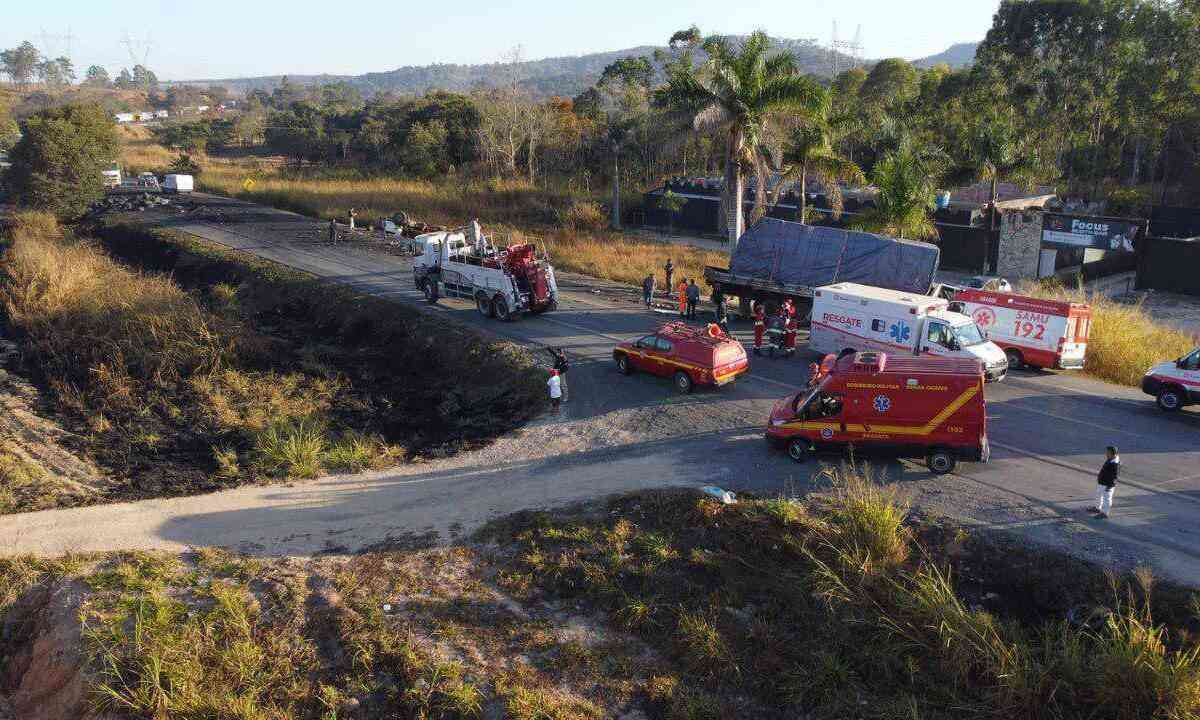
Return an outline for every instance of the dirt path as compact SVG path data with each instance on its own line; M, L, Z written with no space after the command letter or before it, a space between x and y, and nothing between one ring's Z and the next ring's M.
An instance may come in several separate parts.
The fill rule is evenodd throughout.
M771 495L811 490L815 465L800 466L764 448L760 426L772 402L803 384L808 357L787 361L755 361L751 375L720 391L677 395L666 381L644 376L622 377L611 366L611 345L652 329L664 317L642 309L633 289L577 276L563 276L561 308L553 314L506 324L482 319L468 304L444 301L428 310L528 344L564 346L573 359L568 401L560 417L546 417L476 453L379 473L332 477L284 486L244 488L213 495L0 517L0 550L54 553L70 549L167 548L214 544L267 554L353 550L382 541L436 533L441 540L470 531L490 518L525 508L548 507L605 494L649 487L708 484ZM1025 535L1119 567L1145 562L1186 583L1200 578L1200 442L1200 413L1161 414L1138 392L1071 375L1022 374L988 387L992 463L965 466L955 475L933 479L920 464L889 462L880 466L923 510ZM306 218L226 199L204 198L221 209L225 221L218 224L181 216L159 216L158 222L382 296L419 304L408 260L358 247L331 246L319 240L321 226ZM1105 444L1119 444L1126 468L1113 519L1103 523L1086 514ZM745 341L750 328L740 325L734 332Z

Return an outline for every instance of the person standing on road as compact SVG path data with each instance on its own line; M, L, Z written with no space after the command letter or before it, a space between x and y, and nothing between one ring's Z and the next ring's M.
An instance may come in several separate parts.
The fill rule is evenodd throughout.
M355 208L350 208L348 215L348 220L349 228L352 232L355 228L355 225L357 213Z
M681 320L686 318L687 303L687 294L688 286L686 280L682 280L678 287L678 299Z
M554 371L557 371L560 381L561 397L563 402L568 401L567 373L569 369L569 364L564 348L547 347L547 351L552 356L552 366Z
M328 234L330 243L335 243L337 240L337 224L335 218L331 218L329 225L329 230Z
M547 383L549 390L549 394L553 411L556 413L560 412L560 406L562 395L562 388L560 376L558 370L551 370L549 379Z
M1089 510L1096 514L1099 519L1107 519L1111 510L1113 496L1120 472L1120 459L1117 447L1109 445L1106 449L1107 457L1097 476L1097 505Z
M642 284L644 304L648 308L652 307L652 302L655 289L655 277L652 272L644 279Z
M714 311L714 318L716 323L722 330L727 337L729 335L728 316L728 311L726 299L723 292L719 291L713 293Z
M686 291L686 299L687 319L696 319L696 310L700 297L700 288L695 283L695 279L690 279Z
M762 346L765 329L765 310L762 302L754 302L753 306L754 328L754 344L753 351L755 355L760 355Z
M664 267L667 291L669 292L673 285L672 284L674 271L674 267L670 258L668 258Z

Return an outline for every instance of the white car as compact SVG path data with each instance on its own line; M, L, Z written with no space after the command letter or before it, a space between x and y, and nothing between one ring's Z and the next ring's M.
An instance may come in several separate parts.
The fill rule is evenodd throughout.
M1163 411L1174 412L1188 405L1200 403L1200 348L1176 360L1156 364L1147 371L1142 382L1142 388L1144 392L1155 397L1158 405Z

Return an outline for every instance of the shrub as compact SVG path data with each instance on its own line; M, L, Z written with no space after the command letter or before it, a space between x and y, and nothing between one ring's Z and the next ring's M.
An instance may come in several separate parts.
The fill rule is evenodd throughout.
M12 166L6 175L6 181L18 203L33 209L47 211L63 218L73 218L83 214L91 204L104 194L102 172L117 158L118 144L114 123L108 112L98 104L69 104L40 111L22 122L22 136L10 153Z
M316 422L309 420L279 422L258 433L255 438L254 447L257 465L269 474L277 477L308 478L318 477L322 469L322 461L326 446L325 431Z
M603 210L599 204L594 202L582 202L576 201L562 215L562 223L576 230L595 231L603 229L606 223L606 219Z

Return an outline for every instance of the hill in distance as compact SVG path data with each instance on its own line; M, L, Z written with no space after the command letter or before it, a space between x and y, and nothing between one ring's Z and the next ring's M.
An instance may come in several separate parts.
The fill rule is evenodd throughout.
M356 75L287 75L289 81L302 85L347 82L368 96L379 93L418 94L437 89L462 92L481 87L492 87L505 83L514 69L507 62L474 65L440 64L401 67L394 70ZM652 57L656 50L670 55L676 52L665 46L639 46L622 50L568 57L555 57L521 62L516 69L522 84L536 97L562 96L574 97L595 83L606 66L620 58L642 56ZM832 72L832 57L829 50L809 40L775 39L776 46L790 50L796 57L803 72L829 78ZM269 91L278 86L285 76L258 77L186 81L191 84L224 86L233 94L244 94L257 89ZM931 67L939 63L948 63L953 69L972 64L977 43L955 44L942 53L912 61L918 67ZM852 58L838 52L838 66L843 68L851 66Z

